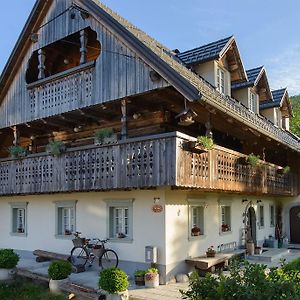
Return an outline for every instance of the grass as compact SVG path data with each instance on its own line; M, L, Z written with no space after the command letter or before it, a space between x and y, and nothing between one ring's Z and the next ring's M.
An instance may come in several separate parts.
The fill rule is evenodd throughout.
M50 294L48 288L22 280L18 280L10 284L0 283L0 299L3 300L59 300L65 300L66 296L62 295L56 296Z

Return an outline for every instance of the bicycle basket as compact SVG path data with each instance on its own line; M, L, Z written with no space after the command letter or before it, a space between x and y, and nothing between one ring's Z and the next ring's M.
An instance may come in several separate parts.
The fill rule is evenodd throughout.
M72 240L74 247L81 247L85 245L85 238L77 238Z

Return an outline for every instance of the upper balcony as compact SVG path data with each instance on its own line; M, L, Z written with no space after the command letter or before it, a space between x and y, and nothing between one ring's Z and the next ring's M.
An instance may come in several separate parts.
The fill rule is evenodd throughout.
M59 157L54 157L46 153L33 154L21 159L1 159L0 164L0 195L33 194L66 192L100 190L164 187L168 186L180 189L192 189L233 193L264 195L275 195L292 196L297 194L296 177L293 173L282 174L278 171L281 167L261 161L257 168L242 164L241 160L245 155L216 145L213 150L203 153L196 153L184 150L183 143L193 138L177 132L164 134L126 140L111 144L99 146L93 145L69 149Z

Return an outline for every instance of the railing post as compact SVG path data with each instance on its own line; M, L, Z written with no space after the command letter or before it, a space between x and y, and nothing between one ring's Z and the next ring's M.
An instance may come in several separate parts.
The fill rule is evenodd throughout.
M86 31L85 30L81 30L80 33L80 64L83 64L87 62L87 48L88 36Z
M40 80L45 78L45 51L43 49L39 49L41 50L38 50L38 62L39 60L38 71L39 69L38 78Z

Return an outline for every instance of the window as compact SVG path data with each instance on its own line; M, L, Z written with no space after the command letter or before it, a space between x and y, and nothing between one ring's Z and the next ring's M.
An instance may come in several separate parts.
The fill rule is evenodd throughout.
M275 226L275 207L274 205L270 205L270 226L273 227Z
M249 110L255 113L257 113L257 95L255 93L251 92L250 93L249 109Z
M76 231L76 202L78 201L69 201L65 202L56 202L56 235L59 236L69 236Z
M23 203L11 203L12 215L12 226L11 233L15 235L26 235L27 233L27 202Z
M133 199L127 200L106 200L107 204L108 212L108 234L111 239L120 240L131 240L133 236L132 232L133 216Z
M265 206L261 205L259 207L259 215L260 227L264 227L264 207Z
M221 208L221 232L226 232L231 231L231 207L227 205L222 205Z
M225 73L222 69L218 68L217 69L217 89L220 93L225 94Z
M194 237L204 235L204 210L205 204L196 200L189 200L189 237Z

